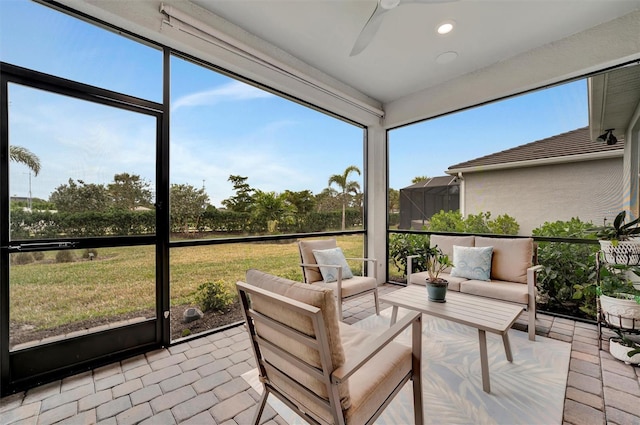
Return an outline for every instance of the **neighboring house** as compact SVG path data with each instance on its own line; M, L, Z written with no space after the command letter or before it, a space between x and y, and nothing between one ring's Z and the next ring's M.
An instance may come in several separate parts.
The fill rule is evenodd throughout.
M585 127L451 166L445 172L460 179L460 209L463 215L491 212L493 217L506 213L516 219L520 226L519 235L530 235L533 230L548 221L567 220L577 216L580 220L600 225L604 219L611 220L623 208L623 162L624 140L620 137L617 144L611 145L592 141L589 128Z
M453 176L438 176L419 182L407 187L400 189L400 218L399 229L412 229L420 230L428 221L433 215L441 210L458 210L460 206L459 199L459 183L457 177Z

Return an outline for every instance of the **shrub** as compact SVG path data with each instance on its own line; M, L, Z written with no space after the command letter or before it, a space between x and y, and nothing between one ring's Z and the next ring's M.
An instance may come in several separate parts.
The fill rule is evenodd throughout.
M430 219L429 226L429 230L433 231L454 232L464 232L464 224L462 216L459 211L445 211L441 210L441 211L433 215Z
M586 315L590 317L593 313L592 303L595 307L595 295L592 291L587 289L595 278L595 253L599 250L597 245L567 243L563 242L540 242L538 250L538 263L544 266L538 276L538 301L545 310L573 315L578 317ZM592 227L591 223L585 223L576 218L566 221L546 222L541 226L533 230L532 235L541 236L587 239L593 239L594 235L588 231Z
M480 234L484 234L491 233L489 226L489 222L491 214L490 212L480 212L478 215L469 214L464 221L464 231L467 233Z
M425 257L425 253L429 246L429 239L428 235L412 234L389 234L389 258L398 269L402 271L405 277L408 269L406 258L410 255L421 255L414 260L415 268L421 271L426 270Z
M218 281L206 282L200 285L197 290L196 297L196 301L199 305L202 311L222 311L227 309L236 301L236 295L229 285L219 279Z
M519 225L514 218L506 214L501 215L491 221L491 212L481 212L477 214L470 214L464 219L459 211L441 211L433 215L430 220L429 230L433 231L448 232L454 232L478 234L493 234L516 235L519 230Z
M517 235L519 230L519 225L514 218L506 214L498 216L495 220L491 220L487 223L490 231L490 233L496 234L511 235Z
M87 248L89 249L85 249L82 254L82 258L87 259L91 258L90 254L93 254L93 258L97 258L98 256L98 250L95 248Z
M44 259L45 255L44 252L38 251L32 253L33 257L36 261L40 261Z
M389 227L396 227L399 225L400 221L400 214L398 213L389 213L388 216L388 223Z
M32 263L36 260L35 259L32 253L28 252L20 252L12 256L13 264L18 265L22 265Z
M75 256L72 250L61 250L56 253L56 261L57 263L61 263L74 262L75 260Z

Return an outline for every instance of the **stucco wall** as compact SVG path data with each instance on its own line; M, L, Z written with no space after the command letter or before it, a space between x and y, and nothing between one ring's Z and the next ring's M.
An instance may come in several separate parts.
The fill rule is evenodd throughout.
M530 235L532 230L547 221L568 220L573 217L577 217L584 221L590 221L597 225L602 224L605 215L609 221L622 209L622 158L607 159L515 169L499 170L469 173L464 173L464 215L476 214L482 211L490 211L493 218L502 214L508 214L516 219L520 226L520 235Z

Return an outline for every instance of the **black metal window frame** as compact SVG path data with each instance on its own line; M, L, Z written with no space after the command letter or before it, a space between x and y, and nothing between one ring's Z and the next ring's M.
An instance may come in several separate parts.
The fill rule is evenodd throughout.
M163 167L156 166L157 207L156 212L156 234L136 236L67 237L56 240L44 239L10 240L9 212L10 208L9 174L9 86L14 84L89 102L146 115L155 118L156 124L155 156L157 165L167 160L162 155L167 142L163 136L166 119L164 105L131 96L72 81L6 63L0 62L0 181L0 214L3 218L0 224L0 348L0 357L3 394L27 387L40 380L53 379L60 376L60 371L45 372L38 370L33 377L29 377L29 367L20 366L29 363L36 350L23 350L12 353L9 349L10 291L10 253L105 247L152 245L156 247L156 320L139 326L132 326L129 333L143 327L155 337L142 338L138 350L162 346L162 314L168 304L162 289L165 285L162 277L167 266L160 253L163 238L159 237L168 222L168 204L165 193L161 190ZM46 357L56 364L65 364L63 349L58 354ZM87 366L87 361L84 357L78 364L67 367L67 374ZM46 353L52 353L50 347L43 346ZM81 342L73 348L84 347ZM106 358L102 357L96 362L104 362Z
M3 395L55 379L162 346L169 346L177 343L171 341L169 316L164 313L170 312L170 300L169 257L171 248L195 246L259 242L298 238L323 237L361 234L364 238L364 253L366 257L368 180L367 127L361 124L284 92L276 90L214 65L146 39L135 34L53 2L48 5L59 12L69 14L89 23L121 33L139 42L163 50L163 84L162 103L155 102L51 75L0 61L0 217L0 282L0 371L3 381L0 391ZM170 143L170 62L172 56L185 58L229 77L260 88L300 105L361 128L363 132L362 145L364 206L363 229L357 230L335 231L180 241L170 241L170 220L169 199L170 177L169 163ZM7 89L10 83L17 84L75 98L157 117L156 170L156 231L154 235L65 238L65 244L51 244L51 240L35 239L10 241L9 215L10 203L8 163L9 159L8 96ZM9 254L13 252L36 250L42 251L142 245L156 245L156 343L133 351L115 353L107 359L101 359L17 383L7 382L11 361L9 357ZM198 338L225 329L220 328L192 336Z

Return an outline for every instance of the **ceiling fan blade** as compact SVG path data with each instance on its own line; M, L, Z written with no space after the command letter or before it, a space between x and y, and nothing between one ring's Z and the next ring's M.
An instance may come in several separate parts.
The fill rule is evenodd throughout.
M361 31L351 51L350 56L355 56L362 52L370 43L372 41L380 26L382 21L382 17L388 10L381 7L378 1L375 10Z

